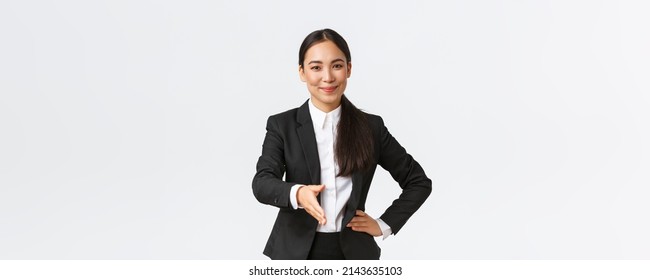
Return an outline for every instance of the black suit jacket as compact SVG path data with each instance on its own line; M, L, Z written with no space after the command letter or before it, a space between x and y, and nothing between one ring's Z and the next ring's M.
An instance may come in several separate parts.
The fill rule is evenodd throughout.
M315 135L307 101L301 107L268 117L266 132L261 155L257 163L257 170L252 183L253 193L259 202L279 207L279 212L263 253L273 259L306 259L316 232L317 221L302 209L293 209L289 199L291 187L297 184L314 185L321 184L320 171L320 164ZM431 182L422 168L390 134L379 116L367 114L375 142L375 163L369 170L352 174L352 193L344 211L343 228L340 235L341 247L346 259L379 259L380 250L372 236L366 233L353 231L346 226L354 216L357 209L365 211L365 203L377 164L389 172L402 189L402 193L380 217L391 229L394 234L398 233L402 227L427 198L431 191Z

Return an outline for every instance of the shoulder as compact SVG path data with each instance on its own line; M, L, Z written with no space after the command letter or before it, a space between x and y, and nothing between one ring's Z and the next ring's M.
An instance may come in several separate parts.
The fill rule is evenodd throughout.
M299 125L298 123L300 120L300 116L305 114L304 112L300 112L306 110L301 107L291 109L278 113L274 114L268 117L267 123L267 127L275 127L276 129L285 130L293 129Z
M290 120L295 120L297 117L298 109L300 108L294 108L269 116L269 120L273 119L273 120L281 122L284 122Z
M307 116L309 116L308 107L308 100L301 105L301 106L278 113L270 116L268 120L275 120L281 122L296 122L299 118L303 118L303 119Z

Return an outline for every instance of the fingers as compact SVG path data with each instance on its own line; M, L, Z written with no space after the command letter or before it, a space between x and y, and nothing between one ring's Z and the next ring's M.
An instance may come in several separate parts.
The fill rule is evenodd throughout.
M366 216L355 216L355 217L351 219L347 226L349 227L354 226L365 226L373 219L371 219Z
M310 210L310 214L322 225L326 223L326 220L324 211L317 201L316 197L325 187L325 185L312 185L308 186L313 193L313 199L310 198L311 205Z
M325 216L324 211L318 204L314 204L305 209L308 213L318 221L320 225L326 224L326 220Z
M317 220L321 225L326 223L326 220L324 211L315 198L314 196L313 198L309 199L308 200L303 207L307 212L309 214Z
M362 227L367 226L367 225L372 219L362 211L357 209L356 213L357 215L351 219L352 220L348 223L347 227Z
M356 210L356 216L352 218L350 222L346 226L350 228L354 231L367 233L373 236L380 236L382 233L379 225L376 220L371 217L361 210Z
M354 231L369 232L372 227L372 224L367 222L358 222L354 223L350 223L346 226L349 227Z
M317 195L324 189L325 185L309 185L298 188L297 196L299 205L304 208L306 212L316 219L318 223L322 225L326 223L326 219L324 211L319 204L317 199Z

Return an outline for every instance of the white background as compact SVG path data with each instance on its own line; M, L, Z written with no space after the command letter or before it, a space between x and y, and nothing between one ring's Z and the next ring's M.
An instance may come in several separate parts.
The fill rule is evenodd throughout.
M431 197L398 234L380 242L383 259L650 259L650 63L649 8L645 1L401 1L397 4L375 1L41 1L0 1L0 259L267 259L261 254L277 210L256 201L250 188L269 115L300 106L309 96L297 73L298 45L313 30L329 27L344 35L352 50L353 71L346 94L360 108L383 117L389 130L425 169L435 186ZM399 193L399 187L385 171L378 169L366 209L378 217Z

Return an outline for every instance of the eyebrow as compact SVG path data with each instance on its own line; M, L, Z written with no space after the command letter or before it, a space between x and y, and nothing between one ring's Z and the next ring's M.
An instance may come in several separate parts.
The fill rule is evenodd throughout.
M313 60L311 61L307 64L317 63L322 64L322 61L317 60ZM339 62L344 62L344 60L340 58L336 58L338 59L335 59L331 62L333 63L337 62L341 61Z

